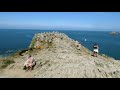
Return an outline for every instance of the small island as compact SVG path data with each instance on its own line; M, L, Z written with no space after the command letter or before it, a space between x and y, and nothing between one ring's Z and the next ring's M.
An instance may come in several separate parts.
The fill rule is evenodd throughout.
M113 35L118 35L120 32L111 32L108 34Z

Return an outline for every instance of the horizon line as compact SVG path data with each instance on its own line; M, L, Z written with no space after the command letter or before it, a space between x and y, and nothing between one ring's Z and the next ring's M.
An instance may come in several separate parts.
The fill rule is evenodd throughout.
M0 30L3 29L4 30L8 30L6 29L11 30L11 29L14 30L44 30L42 31L47 30L53 31L51 30L63 31L61 30L66 31L113 31L118 32L118 30L114 31L116 30L107 30L103 29L105 30L101 29L95 29L97 30L93 29L40 29L34 28L36 29L32 28L34 29L30 28L0 28ZM120 32L120 31L119 30L119 32Z

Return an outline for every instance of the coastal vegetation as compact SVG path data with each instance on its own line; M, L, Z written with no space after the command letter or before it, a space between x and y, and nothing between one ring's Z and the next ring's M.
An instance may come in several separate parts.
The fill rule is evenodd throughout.
M16 62L8 58L4 59L1 59L3 60L0 62L0 67L1 69L5 68L11 64Z
M30 48L34 48L35 41L37 34L35 34L29 46Z

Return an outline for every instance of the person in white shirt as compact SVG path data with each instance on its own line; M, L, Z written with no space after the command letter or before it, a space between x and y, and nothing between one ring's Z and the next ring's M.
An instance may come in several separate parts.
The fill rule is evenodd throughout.
M98 56L99 50L99 46L95 43L93 47L93 56L96 57Z

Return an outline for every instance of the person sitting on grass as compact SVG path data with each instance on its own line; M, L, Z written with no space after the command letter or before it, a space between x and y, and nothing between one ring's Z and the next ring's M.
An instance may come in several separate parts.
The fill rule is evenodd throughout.
M26 62L24 64L24 68L22 69L26 70L30 70L28 69L32 70L33 70L33 69L36 64L36 63L32 56L30 55L29 55Z

